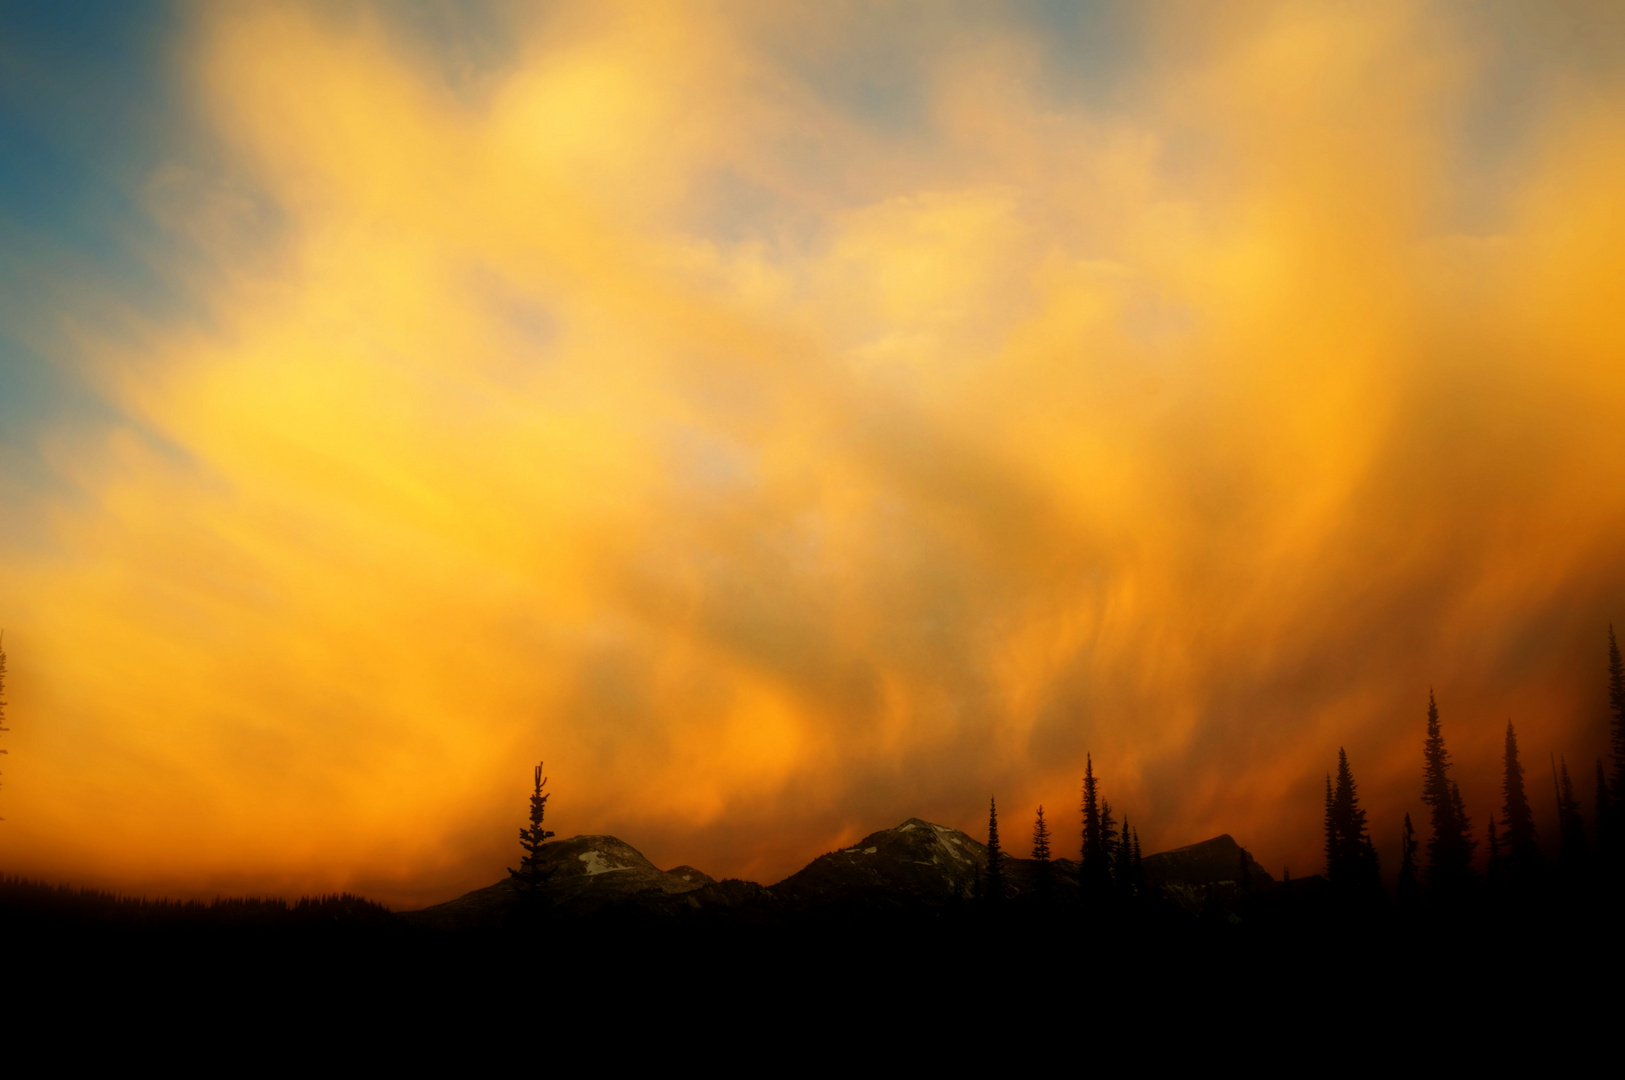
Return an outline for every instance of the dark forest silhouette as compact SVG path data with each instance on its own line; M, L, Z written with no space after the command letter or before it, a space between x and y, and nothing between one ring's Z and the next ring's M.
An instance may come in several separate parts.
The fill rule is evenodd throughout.
M662 871L613 836L558 839L543 824L550 797L541 765L535 766L519 865L493 886L419 912L396 912L352 895L173 902L0 878L0 914L11 935L53 965L69 954L100 964L113 948L148 964L215 963L220 956L253 955L255 964L327 966L335 957L411 979L437 972L472 981L509 967L514 948L535 949L585 972L662 960L713 979L747 968L763 979L817 969L861 942L883 942L889 962L945 984L975 972L1046 971L1057 956L1082 955L1147 993L1165 992L1167 972L1224 970L1227 979L1289 995L1290 984L1270 981L1311 955L1365 956L1369 974L1347 976L1341 990L1351 992L1426 955L1458 979L1505 977L1493 965L1524 962L1572 972L1617 948L1621 887L1619 836L1625 767L1625 668L1609 630L1610 763L1596 762L1589 819L1564 755L1551 755L1556 829L1540 831L1515 725L1506 723L1499 806L1475 836L1436 697L1430 692L1418 735L1418 813L1374 823L1362 805L1354 765L1343 748L1325 779L1321 818L1324 866L1320 874L1275 880L1229 835L1146 856L1128 816L1117 817L1090 754L1083 769L1076 847L1061 844L1042 806L1032 820L1030 859L1005 851L991 797L986 842L916 818L818 858L778 885L714 879L689 866ZM1372 837L1390 829L1400 836L1399 864L1384 875Z
M1343 747L1325 781L1322 823L1324 866L1321 873L1277 882L1262 871L1246 850L1231 843L1229 863L1215 868L1216 840L1157 855L1150 872L1128 816L1119 821L1089 754L1082 777L1077 859L1057 858L1050 822L1041 805L1034 814L1030 859L1015 858L1003 849L995 800L990 798L987 834L976 873L963 882L946 907L899 894L884 906L873 889L845 897L827 888L819 895L825 918L895 917L914 906L919 919L961 918L1052 919L1080 907L1105 938L1188 925L1203 934L1341 932L1354 925L1378 927L1504 919L1591 918L1617 904L1620 853L1615 840L1625 765L1625 667L1610 627L1608 678L1613 775L1598 760L1594 804L1589 827L1566 759L1552 755L1556 831L1544 842L1537 829L1515 725L1505 725L1500 807L1485 815L1481 840L1462 794L1437 698L1430 690L1420 735L1419 831L1409 810L1398 824L1401 858L1385 879L1372 834L1381 828L1362 806L1353 766ZM530 830L520 830L526 860L510 875L516 889L546 894L540 814L546 801L537 769ZM755 897L757 918L787 922L811 918L806 910ZM905 824L824 858L853 854Z

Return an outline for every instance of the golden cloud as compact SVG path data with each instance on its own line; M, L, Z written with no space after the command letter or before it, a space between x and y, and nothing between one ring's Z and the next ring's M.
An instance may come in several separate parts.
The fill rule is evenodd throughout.
M918 39L919 124L901 133L829 100L803 72L860 31L860 15L590 4L514 28L516 58L468 91L377 16L274 7L199 10L182 79L219 157L169 164L148 181L145 202L177 243L151 257L196 298L194 310L79 335L82 369L121 419L51 434L63 489L27 508L49 526L47 547L11 543L1 586L13 672L8 861L23 871L182 891L356 889L411 904L486 883L509 861L532 762L548 759L560 832L614 832L664 863L773 880L822 850L915 813L972 827L989 790L1012 810L1042 801L1064 822L1086 750L1151 849L1230 830L1267 862L1314 866L1320 776L1346 744L1380 831L1418 801L1421 720L1432 684L1478 821L1493 794L1499 733L1510 715L1531 754L1600 744L1600 637L1621 608L1625 317L1609 291L1625 269L1625 215L1613 190L1625 145L1614 83L1555 79L1482 234L1451 227L1457 188L1481 169L1461 133L1491 57L1483 31L1437 9L1275 7L1147 24L1148 63L1118 101L1070 100L1045 90L1046 43L1016 25Z

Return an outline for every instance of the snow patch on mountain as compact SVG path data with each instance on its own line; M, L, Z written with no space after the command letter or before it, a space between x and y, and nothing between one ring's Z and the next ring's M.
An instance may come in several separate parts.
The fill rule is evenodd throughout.
M586 874L590 876L633 869L628 866L613 866L605 863L603 853L592 850L578 855L578 860L586 864Z

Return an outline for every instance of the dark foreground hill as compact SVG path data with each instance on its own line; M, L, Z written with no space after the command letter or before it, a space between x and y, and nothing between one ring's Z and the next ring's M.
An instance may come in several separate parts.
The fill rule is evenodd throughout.
M1103 994L1138 1005L1123 1023L1221 1025L1223 1038L1265 1015L1290 1026L1388 1001L1394 972L1410 972L1425 954L1432 983L1451 989L1446 1011L1472 999L1468 991L1537 967L1542 978L1580 986L1583 969L1617 963L1617 909L1607 895L1569 898L1531 909L1486 902L1473 907L1401 910L1380 896L1356 906L1336 903L1324 881L1274 882L1228 835L1144 858L1145 891L1081 902L1075 861L1058 860L1047 893L1032 860L1009 860L1010 892L1000 906L978 896L988 851L959 831L914 818L822 856L773 886L717 879L689 865L663 870L614 836L579 836L545 845L551 882L531 904L504 881L420 911L393 913L353 897L173 904L0 880L0 974L30 1002L79 1015L86 1000L128 1016L147 1010L149 1031L168 1030L178 1016L251 1023L272 1015L352 1033L367 1025L414 1024L395 1044L417 1046L424 1031L520 1031L537 1022L616 1025L614 1040L626 1038L626 1017L659 1018L699 1031L786 1027L829 1033L856 1016L902 1017L932 1030L978 1015L1057 1032L1099 1013Z

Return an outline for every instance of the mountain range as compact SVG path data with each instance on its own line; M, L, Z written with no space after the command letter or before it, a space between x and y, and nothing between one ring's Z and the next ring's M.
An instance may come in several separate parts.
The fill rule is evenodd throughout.
M806 912L944 909L969 902L978 895L988 862L987 846L961 831L911 817L895 827L870 834L851 846L821 855L797 872L770 886L734 879L718 880L689 865L661 870L630 845L613 836L587 835L549 842L541 850L548 881L539 893L559 915L588 916L625 912L665 918L769 918ZM1143 858L1147 888L1194 912L1213 899L1275 888L1275 880L1228 834ZM504 880L444 903L403 915L414 923L444 928L496 924L505 918L520 898L512 880ZM1003 856L1011 898L1031 897L1040 886L1041 868L1035 860ZM1057 898L1077 895L1078 862L1055 858L1049 876Z

